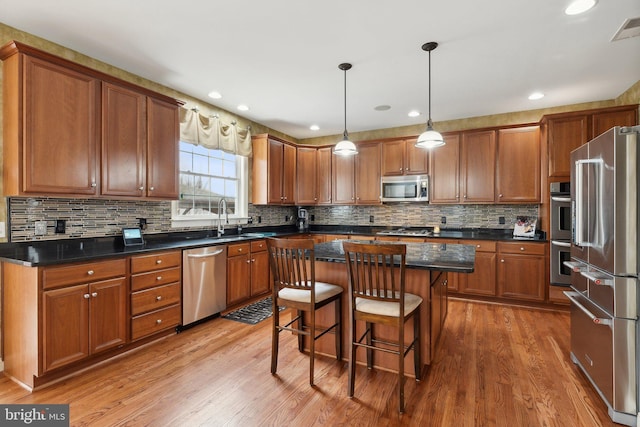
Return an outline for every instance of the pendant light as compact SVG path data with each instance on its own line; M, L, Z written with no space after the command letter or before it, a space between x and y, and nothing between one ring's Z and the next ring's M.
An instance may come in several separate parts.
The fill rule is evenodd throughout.
M419 136L415 146L422 148L433 148L441 146L445 144L444 140L441 134L433 129L433 125L431 117L431 51L435 49L439 44L435 42L429 42L422 45L422 50L429 52L428 81L428 114L427 129Z
M349 140L347 129L346 114L346 72L353 67L350 63L339 63L339 69L344 71L344 125L343 140L337 143L334 149L334 153L339 155L346 156L353 155L357 154L357 149L354 143Z

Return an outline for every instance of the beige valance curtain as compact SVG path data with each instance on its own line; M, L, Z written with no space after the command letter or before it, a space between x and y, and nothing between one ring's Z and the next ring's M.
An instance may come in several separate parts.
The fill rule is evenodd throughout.
M252 155L251 133L249 128L245 129L238 129L235 123L229 124L225 124L216 116L212 117L204 116L193 110L187 109L180 107L180 140L186 142L196 145L200 145L210 149L218 149L230 153L248 157Z

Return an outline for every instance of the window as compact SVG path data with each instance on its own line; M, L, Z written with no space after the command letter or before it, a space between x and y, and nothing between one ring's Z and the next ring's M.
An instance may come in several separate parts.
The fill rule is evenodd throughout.
M224 211L218 212L219 203L223 197L227 207L226 213L233 224L246 223L248 212L248 161L246 157L200 146L181 141L179 145L180 162L179 167L180 195L179 200L172 203L172 222L174 227L203 226L217 224L218 214L226 216Z

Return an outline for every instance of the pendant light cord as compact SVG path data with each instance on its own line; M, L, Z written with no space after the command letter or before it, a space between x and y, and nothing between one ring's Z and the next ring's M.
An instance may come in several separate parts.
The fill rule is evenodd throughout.
M430 126L432 125L431 112L431 50L429 50L428 53L428 125Z
M347 86L346 88L347 83L346 76L347 70L345 67L344 72L344 129L343 136L345 140L348 139L347 126Z

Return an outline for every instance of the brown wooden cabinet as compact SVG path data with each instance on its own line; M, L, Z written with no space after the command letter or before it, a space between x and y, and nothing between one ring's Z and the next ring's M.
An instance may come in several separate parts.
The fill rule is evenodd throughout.
M271 288L269 272L269 259L265 240L256 240L256 241L233 244L227 246L228 251L227 266L227 308L229 308L240 305L255 297L268 293Z
M334 204L342 205L343 204L355 204L355 160L354 156L344 156L332 154L332 200Z
M467 274L457 274L458 278L458 292L473 295L492 296L496 296L496 260L497 256L496 251L496 242L492 241L460 241L457 243L472 245L476 247L474 272Z
M432 271L430 279L430 342L431 358L434 357L436 345L441 334L448 311L448 272Z
M252 190L252 203L258 205L295 205L296 152L296 147L285 141L267 134L261 134L252 137L253 147Z
M380 172L381 154L380 143L364 143L358 145L358 153L355 160L355 178L356 204L364 204L369 205L380 204L381 189L380 184L381 176Z
M498 130L496 172L496 203L540 203L541 197L541 184L540 137L539 126L529 126L504 129Z
M460 203L493 203L495 199L496 140L496 133L492 130L487 131L471 131L462 133L460 156Z
M3 61L3 102L5 109L3 128L4 195L48 195L78 197L111 196L140 196L140 187L146 187L145 197L175 200L178 196L178 108L180 102L17 42L11 42L0 49L0 57ZM101 133L104 145L100 147ZM147 106L142 105L146 96ZM145 134L148 140L144 148Z
M122 260L108 261L57 267L48 267L43 270L42 295L42 360L43 366L41 374L84 359L93 354L125 344L128 340L127 315L127 294L126 261Z
M601 109L555 114L544 116L541 121L546 133L549 167L548 176L557 180L564 179L568 180L570 176L570 152L614 126L633 126L638 124L638 105L633 105Z
M546 275L546 245L542 244L521 242L498 242L498 265L497 274L498 296L508 298L522 300L545 301Z
M454 134L443 134L445 145L440 147L435 148L431 151L429 159L430 181L430 203L459 203L459 194L460 134L456 133Z
M3 60L4 138L3 146L4 158L4 195L47 194L97 196L98 172L97 154L99 138L99 117L100 81L94 77L39 58L14 51L2 51L0 56Z
M297 149L297 162L296 166L297 174L297 178L295 183L296 193L296 204L303 205L331 204L331 147L326 147L320 148L299 146Z
M165 251L150 254L131 256L131 322L132 340L137 340L177 326L181 323L181 273L182 255L181 251Z
M382 150L382 176L429 174L429 151L415 146L416 138L405 139L386 141L381 142Z

